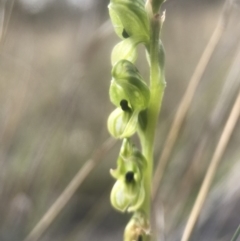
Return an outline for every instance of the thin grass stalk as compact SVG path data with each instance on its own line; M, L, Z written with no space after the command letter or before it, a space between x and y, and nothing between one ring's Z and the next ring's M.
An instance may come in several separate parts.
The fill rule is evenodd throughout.
M81 168L75 176L64 190L58 198L44 215L30 233L26 238L24 241L37 241L48 228L60 213L86 178L87 178L93 169L98 165L105 155L109 152L116 142L113 138L109 138L95 151L92 158L86 161L82 168Z
M87 235L89 235L91 230L95 227L100 224L103 219L108 215L111 210L109 204L108 195L107 195L110 191L108 187L106 191L100 196L95 205L88 211L84 217L83 221L81 222L79 226L77 226L72 235L76 237L78 237L79 240L88 240Z
M240 225L239 225L232 238L231 241L237 241L237 240L240 235Z
M238 90L240 86L239 78L238 77L239 73L240 49L240 45L232 62L231 67L227 76L225 82L215 106L209 116L204 128L203 129L201 137L197 144L196 143L197 147L186 170L183 174L183 178L182 179L177 187L177 193L171 193L170 199L174 201L177 197L182 203L175 208L180 211L186 204L185 200L191 190L190 186L192 186L199 180L200 176L199 170L202 170L202 164L201 159L203 158L205 151L208 146L210 141L210 138L213 134L215 130L219 129L222 122L223 124L223 119L226 115L229 110L229 108L234 100L234 97ZM192 178L191 184L188 182ZM171 204L169 207L171 208Z
M5 2L0 2L0 42L1 42L3 35L4 24L5 14Z
M9 10L8 14L6 10L7 6L7 2L9 1L3 2L2 0L1 4L3 8L2 10L1 8L2 14L0 21L0 44L2 45L4 43L6 35L8 28L12 13L13 8L15 1L16 0L11 0L9 6Z
M203 53L191 78L188 86L180 103L175 117L172 125L166 139L161 156L160 156L156 170L154 174L152 192L152 198L154 199L161 184L161 181L163 176L175 143L184 120L191 104L197 88L203 75L208 64L223 34L228 22L231 8L231 0L226 0L223 10L217 25Z
M228 119L225 126L215 150L206 174L201 187L194 205L186 225L181 241L188 241L190 238L198 218L201 210L205 201L211 185L222 157L229 141L233 131L235 127L240 114L240 90L232 109Z

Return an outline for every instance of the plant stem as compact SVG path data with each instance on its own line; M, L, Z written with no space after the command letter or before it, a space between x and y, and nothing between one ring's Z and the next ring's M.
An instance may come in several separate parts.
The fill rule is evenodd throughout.
M147 160L148 165L145 173L144 180L145 192L146 190L145 200L142 206L142 210L147 214L150 220L150 214L151 192L152 178L153 160L154 140L156 127L159 114L163 96L165 87L165 83L163 71L160 56L161 55L160 44L160 39L159 39L161 23L159 14L153 15L151 11L148 11L150 8L146 5L147 10L149 14L150 24L150 43L149 47L150 67L150 101L147 113L147 126L144 132L140 136L142 147L143 154ZM147 237L146 240L150 240Z

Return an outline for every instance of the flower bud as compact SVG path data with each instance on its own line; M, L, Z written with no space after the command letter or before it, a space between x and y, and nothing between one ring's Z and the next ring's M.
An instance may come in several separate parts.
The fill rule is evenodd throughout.
M135 241L143 240L142 237L143 237L150 234L150 227L148 219L145 213L141 212L142 211L137 211L133 216L129 222L125 229L124 236L124 241L130 241L137 240Z
M113 67L112 74L113 78L111 82L110 89L110 96L111 102L117 106L121 106L124 111L122 103L126 103L130 110L136 110L140 111L146 109L148 105L150 97L150 92L148 87L142 78L139 72L135 66L130 62L126 60L121 60Z

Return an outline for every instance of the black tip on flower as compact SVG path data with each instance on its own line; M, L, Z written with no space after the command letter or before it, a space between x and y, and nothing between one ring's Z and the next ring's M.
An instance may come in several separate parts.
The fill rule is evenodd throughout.
M122 34L123 38L129 38L130 37L124 28Z
M128 105L128 101L124 99L122 101L121 99L120 105L123 111L130 111L131 110L129 106Z
M127 172L125 176L126 181L127 183L131 183L134 179L134 173L132 172Z

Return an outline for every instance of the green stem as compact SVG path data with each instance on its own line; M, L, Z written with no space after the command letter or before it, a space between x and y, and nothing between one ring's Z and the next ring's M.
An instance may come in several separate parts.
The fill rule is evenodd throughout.
M163 70L163 66L160 52L159 43L160 28L161 26L159 14L153 14L149 13L150 23L150 43L149 47L150 65L150 92L151 94L150 101L147 113L147 126L144 132L140 134L140 138L142 147L143 154L147 160L148 163L144 178L144 183L146 194L145 200L142 206L142 210L147 214L150 220L151 202L151 188L152 180L153 158L154 142L155 132L161 105L165 87L165 83ZM144 239L149 241L149 236Z

